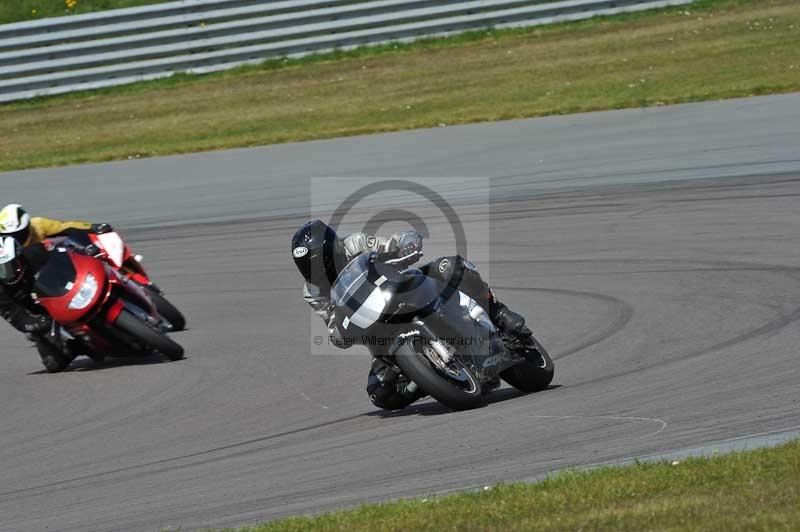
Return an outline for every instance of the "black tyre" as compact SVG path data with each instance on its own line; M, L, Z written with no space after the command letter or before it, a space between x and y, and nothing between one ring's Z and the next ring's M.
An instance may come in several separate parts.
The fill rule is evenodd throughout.
M548 353L536 339L532 337L531 345L526 349L524 354L526 361L516 366L510 368L500 373L501 378L516 389L526 393L538 392L548 387L554 376L554 365Z
M184 351L182 347L171 339L165 334L135 316L127 310L123 310L116 321L116 326L123 332L130 337L138 344L142 347L156 351L160 353L167 358L174 361L182 359L184 355Z
M147 287L148 292L160 316L169 322L172 327L173 331L182 331L186 329L186 320L182 313L158 291L152 287Z
M462 365L459 369L464 380L459 381L452 377L445 377L443 371L436 369L426 357L419 353L410 344L403 344L395 355L395 360L406 376L420 387L427 394L433 397L444 405L454 410L466 410L476 408L484 404L480 382L470 369Z
M72 358L64 354L60 349L44 339L36 339L36 346L41 358L43 364L48 373L54 373L62 372L68 367L72 360Z

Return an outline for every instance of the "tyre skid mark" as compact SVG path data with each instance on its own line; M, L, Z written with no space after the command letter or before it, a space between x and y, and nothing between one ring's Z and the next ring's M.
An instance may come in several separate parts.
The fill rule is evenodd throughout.
M564 295L597 300L611 305L616 313L615 319L605 327L591 334L579 344L553 355L553 360L562 359L608 339L622 329L632 319L634 312L633 307L628 303L618 298L606 294L584 291L551 288L496 286L497 289L515 290L529 292L538 292Z
M693 350L685 354L660 363L642 366L623 372L578 382L571 386L585 385L634 374L647 370L704 356L762 336L774 333L800 320L800 307L796 307L793 311L742 333L707 347ZM783 275L795 281L800 277L800 268L788 266L732 261L728 262L695 260L647 259L625 261L641 265L679 263L708 264L709 268L684 269L667 271L700 272L759 272ZM621 303L630 309L628 319L622 323L619 317L612 325L604 329L602 333L592 337L577 348L570 349L553 359L562 359L606 339L622 329L633 314L633 308L625 302L610 295L596 293L557 289L533 288L505 286L500 288L525 291L537 291L580 296ZM512 260L496 261L495 264L524 264L543 263L550 264L569 263L592 264L600 263L617 264L624 261L616 259L582 259L572 260L540 259L538 260ZM653 272L648 270L641 273L666 273L661 271ZM638 272L627 272L631 275ZM603 271L595 275L603 275ZM618 274L626 272L610 272Z

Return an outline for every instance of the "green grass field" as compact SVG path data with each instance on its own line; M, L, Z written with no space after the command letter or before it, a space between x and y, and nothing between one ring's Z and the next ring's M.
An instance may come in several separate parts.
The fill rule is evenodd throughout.
M580 530L651 531L772 531L800 529L800 441L775 448L709 458L684 460L676 465L669 463L652 463L559 474L543 482L500 486L481 492L366 506L313 518L293 518L244 529L238 532L302 532L445 531L575 531Z
M394 45L292 61L271 61L263 65L205 76L177 76L170 79L99 91L0 105L0 171L181 153L427 127L631 107L650 106L800 90L800 11L797 0L702 0L693 6L521 30L491 31L406 45Z
M61 16L111 9L132 7L163 2L167 0L1 0L0 5L0 24L40 19L48 17Z

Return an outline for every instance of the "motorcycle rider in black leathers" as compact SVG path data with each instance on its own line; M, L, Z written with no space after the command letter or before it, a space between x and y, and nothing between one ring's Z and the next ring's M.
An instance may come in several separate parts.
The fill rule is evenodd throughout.
M399 232L388 239L360 232L340 240L334 230L319 220L313 220L300 227L292 238L292 252L295 263L305 280L304 299L328 326L329 331L334 334L331 326L334 312L329 296L331 285L340 271L355 257L369 251L383 252L396 251L399 257L414 256L412 262L421 255L422 237L414 231ZM448 285L457 283L457 288L476 300L486 311L493 323L504 333L523 338L531 336L531 331L525 324L525 318L512 311L497 299L471 262L459 255L439 258L418 268L426 275ZM368 376L367 391L372 402L380 408L390 410L402 409L422 397L422 392L394 369L375 358ZM350 347L332 337L333 344L343 348Z
M12 237L2 237L0 241L0 314L12 327L25 334L36 343L46 368L55 367L58 363L57 356L61 353L53 334L53 322L47 313L33 298L36 271L42 267L47 260L49 252L43 244L36 244L23 248L21 244Z

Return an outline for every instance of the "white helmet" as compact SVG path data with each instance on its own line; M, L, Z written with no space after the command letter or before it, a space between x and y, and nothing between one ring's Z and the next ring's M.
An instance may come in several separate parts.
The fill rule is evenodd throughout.
M24 245L28 240L30 232L30 217L26 211L19 205L15 204L9 204L0 211L0 236L9 236L14 238Z
M13 285L18 283L24 277L25 269L25 263L22 245L12 237L0 237L0 283L8 285Z

